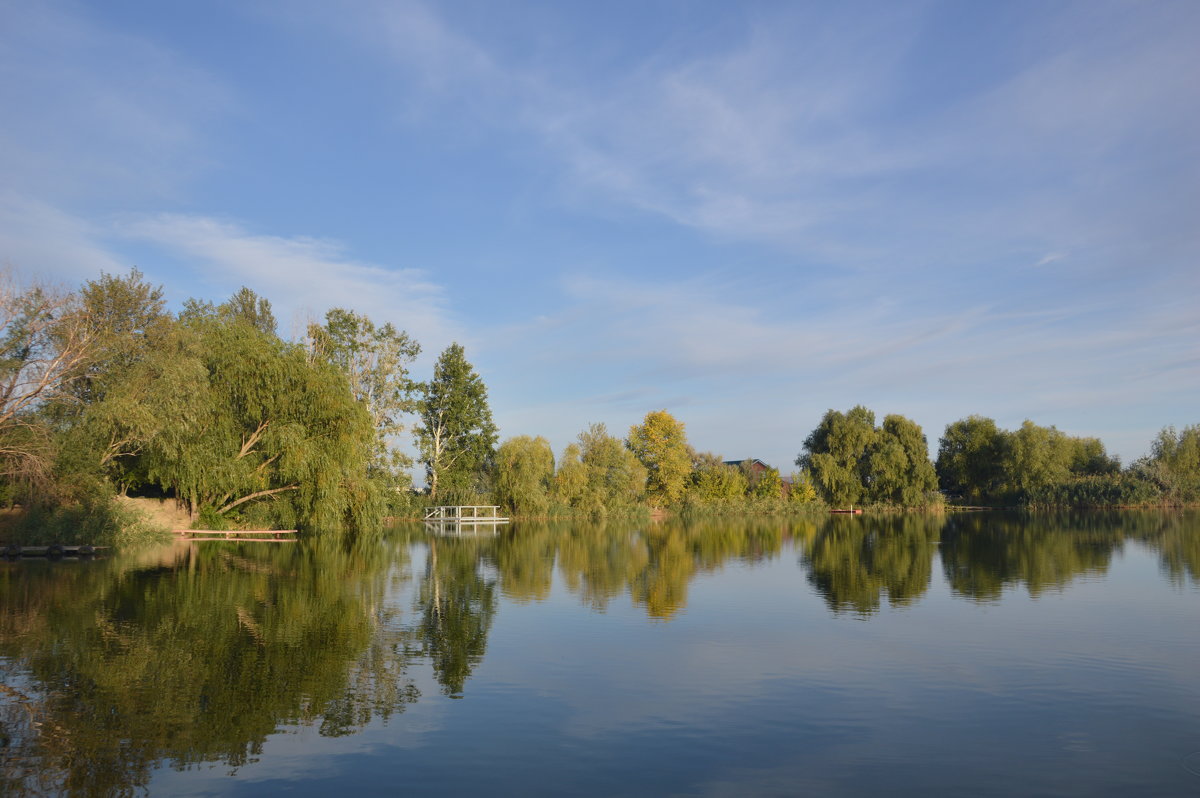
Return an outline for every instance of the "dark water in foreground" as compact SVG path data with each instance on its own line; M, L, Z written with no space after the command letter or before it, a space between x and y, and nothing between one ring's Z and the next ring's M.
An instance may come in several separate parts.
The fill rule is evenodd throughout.
M1175 796L1200 794L1200 515L1156 512L1032 517L989 515L648 526L520 525L486 538L430 537L417 526L351 545L318 540L289 544L187 543L155 553L86 562L0 562L0 794L315 795L329 794L662 796L667 795L1050 795Z

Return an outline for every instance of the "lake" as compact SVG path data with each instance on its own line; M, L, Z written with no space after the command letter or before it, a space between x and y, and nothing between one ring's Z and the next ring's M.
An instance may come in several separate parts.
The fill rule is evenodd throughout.
M554 796L954 795L1175 796L1200 794L1200 513L1128 511L1123 513L902 515L647 524L515 524L492 536L440 536L408 524L351 543L313 537L294 543L197 542L89 560L0 561L0 794L301 795L356 794Z

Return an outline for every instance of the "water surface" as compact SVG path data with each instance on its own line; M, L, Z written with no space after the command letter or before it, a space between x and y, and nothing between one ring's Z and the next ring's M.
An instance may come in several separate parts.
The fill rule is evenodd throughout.
M287 544L205 542L92 561L0 562L0 793L9 794L325 795L337 790L361 793L623 796L698 795L1183 795L1200 793L1200 516L1132 511L1122 514L914 516L652 525L515 525L495 536L437 537L414 525L351 543L319 539Z

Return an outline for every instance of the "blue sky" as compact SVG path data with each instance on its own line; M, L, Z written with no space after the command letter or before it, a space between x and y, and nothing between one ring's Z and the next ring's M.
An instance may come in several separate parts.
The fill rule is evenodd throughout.
M1200 49L1200 4L1192 2L804 3L600 2L48 2L0 4L0 257L21 277L71 285L136 265L177 304L191 295L221 301L244 284L272 300L285 336L336 305L406 328L426 350L414 371L423 379L440 349L458 339L486 381L501 435L546 434L558 451L591 421L622 435L648 411L666 408L686 423L692 445L734 458L758 457L786 470L825 410L860 404L922 424L933 451L946 423L977 412L1013 428L1025 418L1103 440L1127 461L1142 455L1161 426L1200 423Z

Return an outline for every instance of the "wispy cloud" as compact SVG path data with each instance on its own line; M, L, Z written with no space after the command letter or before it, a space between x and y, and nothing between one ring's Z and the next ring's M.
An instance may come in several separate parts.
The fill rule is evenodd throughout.
M197 264L214 291L230 293L243 283L271 300L301 326L310 314L320 317L328 308L341 306L365 313L377 322L394 321L427 347L443 345L463 332L450 316L442 287L419 269L387 267L352 259L339 242L305 237L287 237L249 232L235 222L194 215L163 214L128 219L118 226L116 233L127 238L153 243L172 256Z
M1200 124L1200 103L1188 80L1195 66L1191 45L1200 17L1187 3L1050 10L1033 15L1027 31L1013 34L1025 60L1018 69L991 75L976 92L941 97L914 71L932 15L925 6L875 7L866 23L855 9L758 12L757 21L701 56L650 57L585 83L536 59L505 59L449 22L449 10L417 3L361 5L335 25L376 51L423 89L425 101L440 108L463 106L493 128L521 131L559 159L573 189L717 236L772 244L811 258L883 271L975 268L1006 255L1027 263L1048 251L1099 252L1091 267L1100 269L1131 232L1165 215L1176 222L1158 236L1165 248L1185 234L1181 211L1200 199L1197 137L1187 134ZM1169 160L1179 165L1174 176L1139 167ZM928 70L964 68L951 62L927 65Z
M116 274L128 268L102 242L102 228L41 201L28 198L11 191L0 191L0 263L20 273L77 281L94 277L102 271Z

